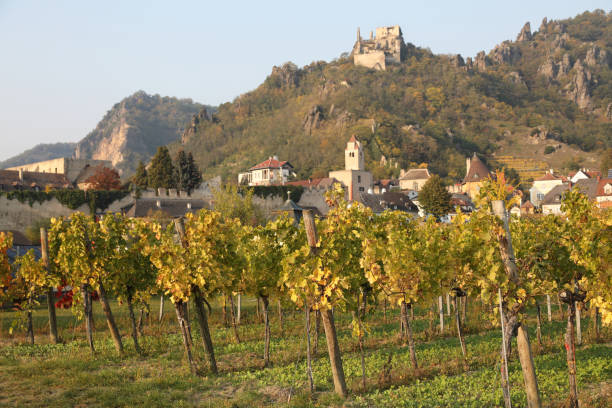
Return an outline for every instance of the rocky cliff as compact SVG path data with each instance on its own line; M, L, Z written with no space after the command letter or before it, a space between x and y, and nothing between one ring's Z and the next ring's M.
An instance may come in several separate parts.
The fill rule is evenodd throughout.
M113 107L98 124L96 128L77 144L74 153L75 158L87 158L111 161L119 171L123 178L129 177L134 171L140 160L147 162L159 146L168 144L179 139L194 117L203 107L189 99L180 99L146 94L142 90L124 99Z

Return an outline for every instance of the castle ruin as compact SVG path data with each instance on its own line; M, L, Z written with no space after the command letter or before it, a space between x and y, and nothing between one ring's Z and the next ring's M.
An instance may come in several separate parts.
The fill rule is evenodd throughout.
M352 54L355 65L360 65L368 68L380 70L385 70L388 64L398 64L405 60L406 52L406 48L399 25L376 28L376 35L370 32L370 40L363 40L358 27L357 32L357 40L353 48Z

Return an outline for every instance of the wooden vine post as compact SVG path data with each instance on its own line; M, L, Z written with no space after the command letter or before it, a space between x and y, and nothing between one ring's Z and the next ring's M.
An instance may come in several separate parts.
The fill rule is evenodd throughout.
M335 326L333 313L329 307L322 311L321 312L331 366L335 392L345 398L348 394L342 362L340 349ZM313 215L311 210L304 210L303 215L306 235L311 251L311 256L317 256L317 245L318 239Z
M55 305L53 301L53 287L47 287L47 303L50 331L50 339L52 343L57 344L61 341L60 340L58 335ZM48 250L48 235L45 228L40 228L41 240L41 257L45 268L48 275L50 272L50 268Z
M517 347L525 384L528 406L530 408L537 408L541 407L541 403L535 370L527 329L524 323L519 323L517 334ZM509 280L515 284L519 284L518 270L515 261L508 221L508 214L503 200L494 200L492 203L493 212L502 222L505 234L498 236L501 258ZM506 322L516 318L516 316L506 316Z
M211 336L208 321L207 311L204 308L204 298L200 288L196 285L192 285L191 289L194 296L194 301L203 344L207 354L211 371L213 374L217 374L218 370ZM191 370L194 374L196 370L191 353L191 337L186 319L185 312L186 308L184 302L176 303L176 312L189 361ZM182 247L186 248L188 245L185 234L184 220L181 218L174 220L175 227Z

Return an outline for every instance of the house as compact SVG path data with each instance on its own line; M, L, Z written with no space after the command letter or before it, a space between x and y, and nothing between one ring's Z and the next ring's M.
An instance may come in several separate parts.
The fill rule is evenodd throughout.
M380 194L385 192L390 191L395 188L399 187L399 181L394 179L383 179L375 182L373 184L372 192L375 194Z
M466 213L474 211L475 206L469 196L466 194L453 193L455 194L451 194L451 204L453 208L459 207L462 212Z
M386 210L399 211L407 212L417 214L418 212L418 208L406 195L401 192L392 192L388 191L380 194L368 193L361 193L360 201L366 206L372 209L373 213L381 213Z
M431 176L427 168L418 168L416 169L410 169L405 172L402 171L399 181L401 191L402 190L409 190L420 191L425 183L428 181Z
M534 180L533 185L530 189L530 199L531 203L537 207L540 207L545 196L549 192L555 187L564 184L564 179L560 177L554 176L552 169L542 177Z
M351 201L355 200L359 201L361 196L360 193L365 193L372 188L372 174L365 170L364 159L364 155L361 143L353 135L347 143L345 150L345 170L330 171L329 178L334 178L343 184L348 189L348 200Z
M569 180L573 183L577 183L579 180L586 179L601 177L601 173L598 171L594 171L582 168L576 172L574 172L569 174Z
M466 175L462 183L462 192L467 194L472 200L476 198L484 180L490 177L491 173L485 164L481 161L479 157L474 153L472 158L466 158Z
M542 209L542 214L561 214L561 206L563 198L566 192L569 191L570 187L569 183L565 183L563 184L555 185L543 198L540 204Z
M535 206L528 200L526 200L521 206L520 208L521 212L523 215L534 214L535 210Z
M600 208L612 208L612 177L609 178L601 179L598 182L596 196L596 200Z
M289 177L295 175L293 166L287 161L279 161L277 156L273 156L262 162L250 168L247 172L241 173L238 176L238 180L239 184L254 186L283 185L287 182Z
M34 172L19 170L0 170L0 191L28 190L37 191L43 191L48 188L59 189L71 188L73 187L69 180L62 174Z

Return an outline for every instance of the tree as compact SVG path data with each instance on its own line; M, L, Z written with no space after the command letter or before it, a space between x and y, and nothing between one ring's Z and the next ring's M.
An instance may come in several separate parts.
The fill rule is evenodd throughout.
M144 189L147 187L148 183L148 176L146 168L143 162L141 161L140 161L136 170L136 172L132 178L132 182L135 186L139 188Z
M450 202L451 196L444 186L441 179L438 175L433 175L423 186L420 192L418 199L425 212L439 218L449 213L452 209Z
M174 167L168 149L164 146L160 146L157 151L151 162L148 173L148 186L155 189L160 188L172 188L176 185L174 177Z
M260 208L254 204L253 199L254 194L252 189L248 189L243 193L238 191L237 186L228 184L213 191L213 200L215 210L221 213L225 219L238 218L243 225L254 225L261 224L266 220Z
M197 188L202 181L202 175L194 161L192 153L186 154L184 150L180 150L177 155L175 167L175 180L179 189L190 192L194 189Z
M92 176L85 180L85 183L91 184L91 189L96 190L121 190L121 182L119 174L116 169L111 169L107 167L101 166L96 171Z
M608 148L602 152L601 160L600 165L600 169L602 173L602 177L607 177L608 172L612 167L612 148Z

